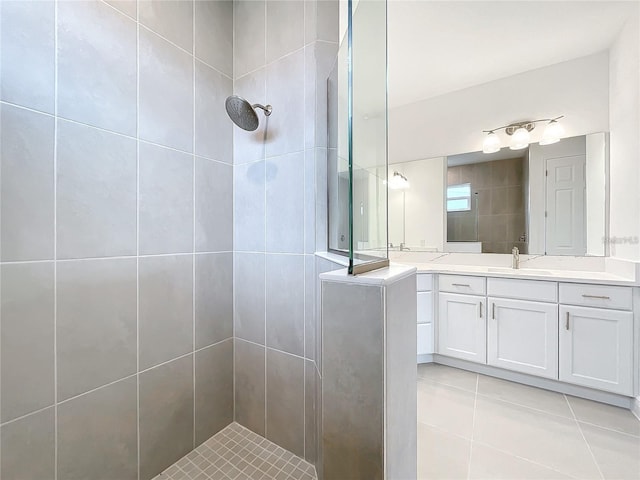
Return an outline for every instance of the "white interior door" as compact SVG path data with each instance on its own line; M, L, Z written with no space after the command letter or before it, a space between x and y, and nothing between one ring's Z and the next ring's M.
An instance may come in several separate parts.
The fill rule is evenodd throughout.
M546 159L546 219L545 252L549 255L575 255L580 256L586 254L585 201L585 154L567 157L551 158Z

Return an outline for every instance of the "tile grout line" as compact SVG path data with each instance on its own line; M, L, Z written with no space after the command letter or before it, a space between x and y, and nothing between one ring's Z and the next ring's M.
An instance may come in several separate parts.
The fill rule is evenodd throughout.
M140 146L139 135L140 113L140 36L139 25L137 21L139 14L139 2L136 2L136 106L136 161L137 173L136 200L137 204L136 213L136 400L137 426L136 430L137 440L137 463L136 467L137 479L140 480L141 472L141 441L140 418L140 270L139 266L140 260L140 236L139 232L140 214Z
M58 370L57 359L58 355L57 348L58 341L57 334L57 258L58 254L57 249L57 191L58 169L58 76L58 49L59 45L58 28L59 0L54 0L54 113L54 141L53 164L53 221L54 225L53 252L53 294L54 298L53 313L53 320L54 324L53 335L53 350L54 357L53 361L54 377L53 383L54 389L54 480L58 480L58 439L59 435L58 422Z
M196 15L195 10L195 1L192 1L192 48L193 52L192 57L192 80L193 84L192 95L193 102L192 121L192 130L193 170L192 186L193 190L193 209L192 218L193 222L192 229L192 287L192 349L193 353L192 364L193 398L193 448L196 449L196 357L195 353L196 347L196 259L195 255L196 249L196 162L197 164L196 153L196 58L195 43L196 45L195 19Z
M10 261L0 262L0 265L13 265L28 264L51 263L55 262L60 263L66 263L82 261L125 260L129 259L144 258L169 257L174 256L187 256L194 255L194 252L178 252L174 253L149 254L139 255L134 254L130 255L109 256L101 257L88 257L64 259L53 259L55 258L40 260ZM210 252L195 252L196 255L231 254L231 251L212 251ZM242 252L245 253L256 253L254 252ZM293 255L300 255L298 254L290 254Z
M467 470L467 479L469 479L471 474L471 464L473 449L473 445L475 433L475 424L477 412L477 403L479 382L479 378L480 378L479 374L476 374L476 385L475 390L473 411L472 424L471 438L469 446L469 456Z
M573 416L573 418L580 434L580 435L585 443L593 461L597 469L601 479L605 478L603 473L597 460L592 450L590 445L585 436L581 426L569 401L565 393L563 396Z
M167 145L129 135L102 127L82 122L72 119L42 111L28 107L3 100L0 100L0 104L39 114L45 116L54 118L77 125L94 129L103 132L126 138L132 140L155 146L169 150L187 155L194 155L209 161L230 166L233 164L226 161L195 154L194 152L190 152Z

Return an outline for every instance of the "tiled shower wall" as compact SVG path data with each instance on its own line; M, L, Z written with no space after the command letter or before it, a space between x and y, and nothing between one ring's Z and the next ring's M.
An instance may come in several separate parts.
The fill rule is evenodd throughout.
M235 369L235 421L316 464L319 429L320 381L319 317L316 313L316 250L326 250L326 179L327 105L326 81L337 52L338 1L287 1L241 0L234 3L234 92L255 103L272 104L274 113L267 119L259 111L260 127L253 133L234 128L234 177Z
M232 92L232 3L221 1L2 1L1 6L1 189L1 328L1 476L5 479L149 479L233 420L233 349L232 126L224 114L223 99ZM279 364L270 363L271 372L283 373ZM279 111L284 101L273 99Z

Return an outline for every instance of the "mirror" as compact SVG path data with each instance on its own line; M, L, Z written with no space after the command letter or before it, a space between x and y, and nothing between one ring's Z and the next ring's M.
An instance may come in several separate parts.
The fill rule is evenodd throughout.
M399 249L441 252L510 253L514 245L522 253L558 255L605 255L607 214L608 133L597 133L564 139L552 145L533 144L522 150L503 149L494 153L473 152L390 165L389 176L403 180L389 185L389 235L392 246Z

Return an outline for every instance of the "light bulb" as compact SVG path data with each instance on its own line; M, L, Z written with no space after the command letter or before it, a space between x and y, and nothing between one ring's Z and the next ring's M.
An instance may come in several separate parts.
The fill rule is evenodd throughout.
M539 143L541 145L549 145L560 141L564 134L564 127L556 120L551 120L546 126L544 131L543 136Z
M388 187L393 190L403 190L409 188L409 183L407 179L403 175L398 172L394 172L392 177L388 183Z
M484 140L483 145L483 153L487 154L492 153L498 152L501 147L501 143L499 137L492 131L490 131Z
M515 131L511 137L510 146L510 150L519 150L528 147L530 140L530 135L528 130L522 126L515 130Z

